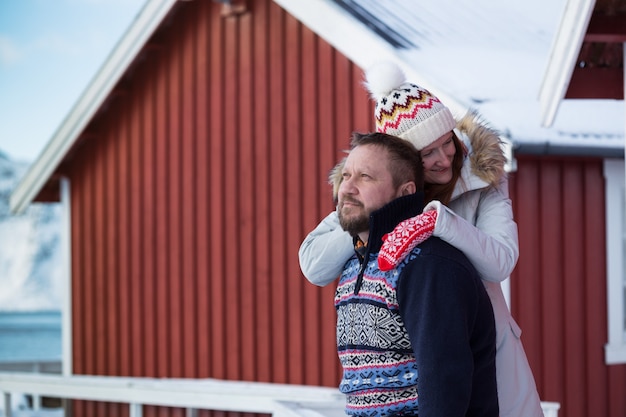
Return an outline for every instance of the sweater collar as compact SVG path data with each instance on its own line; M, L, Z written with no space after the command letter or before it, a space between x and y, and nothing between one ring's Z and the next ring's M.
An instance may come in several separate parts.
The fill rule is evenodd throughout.
M369 218L369 223L370 227L367 248L367 253L377 253L380 249L382 245L384 235L392 231L401 221L417 215L421 213L424 205L424 196L422 192L416 192L416 193L401 197L390 202L381 208L372 212Z

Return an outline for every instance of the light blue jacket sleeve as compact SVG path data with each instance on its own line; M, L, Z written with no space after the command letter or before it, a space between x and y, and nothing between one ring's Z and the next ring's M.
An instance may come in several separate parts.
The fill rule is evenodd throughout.
M513 220L512 205L508 195L508 185L504 180L499 187L490 187L479 192L470 192L463 195L458 200L451 203L451 209L436 201L432 201L425 207L425 211L436 209L438 213L433 235L438 237L456 247L465 254L477 270L483 279L493 282L501 282L508 278L516 265L519 255L517 223Z
M301 270L304 275L313 285L324 286L332 282L339 277L347 260L354 255L354 251L352 237L340 227L336 212L334 211L324 218L317 227L306 236L299 249L299 259Z

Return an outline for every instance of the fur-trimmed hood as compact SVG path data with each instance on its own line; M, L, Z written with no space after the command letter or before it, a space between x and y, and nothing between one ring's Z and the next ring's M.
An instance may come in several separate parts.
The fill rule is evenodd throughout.
M498 132L489 127L481 118L476 111L471 110L457 122L456 128L462 135L461 139L468 145L468 157L470 161L471 168L471 172L486 183L496 187L506 174L504 168L506 161L506 157L502 148Z
M457 121L455 131L467 149L471 173L487 185L493 186L497 186L506 174L504 168L506 161L506 157L502 148L498 132L488 126L475 110L469 110L462 118ZM333 188L333 198L336 203L338 190L342 180L342 170L345 159L344 157L329 173L328 179ZM466 181L469 179L463 175L462 178ZM465 184L466 187L470 184Z

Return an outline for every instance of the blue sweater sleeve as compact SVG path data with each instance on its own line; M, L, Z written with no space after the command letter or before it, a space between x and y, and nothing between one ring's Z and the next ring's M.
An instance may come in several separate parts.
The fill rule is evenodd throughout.
M468 410L474 407L476 400L473 385L477 382L475 378L475 345L476 341L475 328L480 308L480 303L485 301L479 291L484 290L475 270L463 263L455 262L454 257L429 253L418 256L403 269L398 283L397 294L400 313L410 337L416 359L418 373L419 417L442 416L452 417L472 415ZM495 355L495 329L490 336L489 323L480 323L486 330L483 342L488 344L492 335ZM493 398L485 398L486 402ZM495 383L493 389L495 394Z

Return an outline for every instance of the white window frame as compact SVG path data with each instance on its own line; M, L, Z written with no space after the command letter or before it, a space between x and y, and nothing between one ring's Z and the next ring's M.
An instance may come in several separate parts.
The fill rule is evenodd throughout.
M626 251L626 223L625 182L626 178L623 159L605 159L604 164L605 190L606 225L607 299L608 327L608 342L605 346L605 361L607 365L614 364L626 364Z
M71 285L72 279L71 260L71 202L70 197L71 191L70 180L64 176L60 180L60 201L62 209L61 226L61 246L62 268L62 279L63 295L61 305L61 309L62 325L61 329L62 337L62 375L69 376L73 375L72 359L73 355L72 346L73 343L72 338L73 331L71 314L72 310L72 294Z

